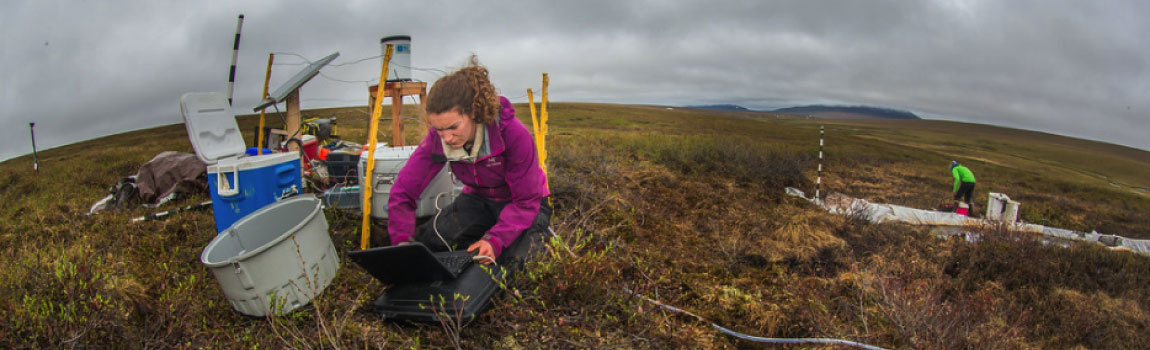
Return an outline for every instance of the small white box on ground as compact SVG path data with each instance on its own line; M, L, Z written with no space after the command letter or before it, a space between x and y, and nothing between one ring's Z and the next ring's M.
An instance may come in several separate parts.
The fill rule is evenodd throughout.
M1019 212L1020 202L1012 200L1008 200L1005 205L1005 208L1002 217L1002 222L1014 224L1013 223L1017 222Z
M990 192L988 197L987 210L985 218L989 220L1001 220L1005 201L1009 200L1009 197L1002 193Z
M1020 203L1009 198L1006 194L990 192L987 207L986 219L1012 224L1017 221Z

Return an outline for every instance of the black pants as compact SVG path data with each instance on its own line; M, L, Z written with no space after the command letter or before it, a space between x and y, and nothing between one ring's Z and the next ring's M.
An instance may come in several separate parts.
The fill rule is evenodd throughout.
M476 195L463 194L430 220L419 226L414 235L415 240L423 244L433 251L463 250L480 239L497 223L500 213L507 204L488 200ZM501 253L497 260L500 264L511 259L524 259L533 254L538 248L542 248L543 234L549 228L552 210L545 197L541 203L539 212L531 226L506 248Z
M957 192L955 192L954 200L958 200L962 199L966 204L972 204L971 201L975 184L974 182L961 182L961 183Z

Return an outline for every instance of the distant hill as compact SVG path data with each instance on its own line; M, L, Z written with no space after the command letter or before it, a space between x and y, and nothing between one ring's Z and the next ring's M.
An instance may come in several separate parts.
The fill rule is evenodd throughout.
M856 117L868 117L894 119L923 119L913 113L906 111L884 108L861 106L839 106L811 105L778 109L773 111L774 113L787 114L829 119L838 119Z
M713 110L736 111L750 111L746 108L741 106L730 104L717 104L715 105L702 105L686 106L687 108L708 109Z

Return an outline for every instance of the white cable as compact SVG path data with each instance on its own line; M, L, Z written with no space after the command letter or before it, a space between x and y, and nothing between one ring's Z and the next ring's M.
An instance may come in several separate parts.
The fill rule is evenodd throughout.
M483 260L485 259L491 261L491 263L497 266L498 266L498 264L494 258L489 256L483 255L475 255L474 257L473 255L473 260L480 261L478 260Z
M560 243L562 243L562 245L569 253L572 258L578 258L578 257L565 242L562 242L562 240L555 232L552 228L553 227L548 226L548 230L555 239Z
M835 344L856 347L869 350L886 350L883 348L874 346L863 343L840 339L828 338L771 338L752 336L737 332L720 326L716 324L712 323L712 327L726 334L742 339L752 341L765 343L788 344Z
M438 205L440 196L445 194L449 194L449 192L441 192L435 197L434 204L437 212L433 219L433 229L438 238L442 241L449 251L455 251L448 243L440 233L437 228L437 224L438 218L443 209Z
M752 336L731 330L709 321L705 319L701 316L673 306L665 304L657 300L649 298L628 288L624 287L624 291L656 305L666 310L687 315L705 323L710 323L712 327L721 332L745 340L766 343L789 344L834 344L850 346L871 350L886 350L883 348L874 346L863 343L833 338L771 338Z
M453 249L447 242L437 229L437 222L439 214L443 211L443 208L440 208L439 203L439 198L444 195L450 195L450 192L440 192L435 198L435 205L437 212L433 220L433 229L438 238L448 247L449 251L453 251ZM475 255L472 259L477 261L485 259L491 261L492 264L498 266L498 264L494 258L490 256L482 255Z

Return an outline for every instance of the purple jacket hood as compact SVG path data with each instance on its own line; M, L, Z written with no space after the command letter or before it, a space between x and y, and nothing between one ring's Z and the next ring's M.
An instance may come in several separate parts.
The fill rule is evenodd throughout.
M501 212L496 224L484 236L492 245L496 256L532 224L539 211L541 199L549 195L545 175L539 165L537 152L532 136L522 122L515 118L515 111L509 100L500 96L500 118L485 125L488 133L486 139L490 152L473 162L450 162L451 169L457 180L465 184L463 192L499 202L509 202ZM388 203L388 231L392 244L411 240L414 231L416 207L420 195L434 177L447 163L440 137L433 129L429 129L427 134L399 173L390 193Z

